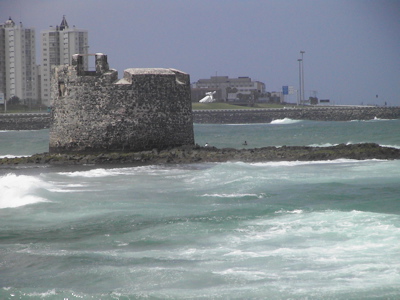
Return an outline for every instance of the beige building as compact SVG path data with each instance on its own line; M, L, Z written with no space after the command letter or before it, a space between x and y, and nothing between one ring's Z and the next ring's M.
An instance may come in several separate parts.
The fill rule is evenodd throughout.
M37 89L37 77L35 43L35 30L32 28L24 28L21 22L17 24L10 18L4 24L0 24L0 98L7 100L15 96L19 98L22 104L30 105L35 104L38 98Z
M213 76L208 79L200 79L196 82L192 84L192 91L195 91L200 94L202 90L207 91L216 91L215 97L217 101L239 101L241 95L251 95L257 93L260 95L265 93L265 84L261 82L257 81L252 81L250 77L246 77L230 78L227 76ZM193 101L199 100L193 98Z
M71 64L73 54L88 54L88 31L69 26L64 15L60 26L52 27L48 30L42 31L41 34L42 61L41 66L41 93L42 103L49 105L51 97L51 67L57 65ZM88 63L87 56L84 56L84 66L85 70L88 70Z

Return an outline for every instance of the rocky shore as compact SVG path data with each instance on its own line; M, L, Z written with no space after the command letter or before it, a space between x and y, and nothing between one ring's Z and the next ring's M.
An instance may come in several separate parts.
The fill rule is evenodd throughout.
M28 157L6 158L0 159L0 166L21 165L35 165L46 164L53 165L116 164L135 164L139 165L150 164L182 164L235 161L248 162L289 161L300 161L333 160L342 158L359 160L374 159L385 159L389 160L400 159L400 149L395 148L383 147L373 143L348 145L342 144L330 147L313 147L297 146L267 147L251 149L238 149L226 148L220 149L213 147L185 146L159 151L155 149L150 151L123 153L69 154L61 154L49 153L37 154Z

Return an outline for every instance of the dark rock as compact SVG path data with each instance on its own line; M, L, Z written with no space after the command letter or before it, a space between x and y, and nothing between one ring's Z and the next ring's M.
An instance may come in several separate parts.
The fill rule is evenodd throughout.
M185 146L173 148L168 150L119 153L83 154L62 154L50 153L36 154L29 157L7 158L0 159L0 165L29 164L63 164L68 165L85 164L186 164L204 162L220 162L235 161L252 162L275 161L297 161L332 160L343 158L360 160L371 159L384 159L389 160L400 159L400 149L395 148L383 147L373 143L365 143L363 144L346 145L342 144L336 146L326 147L289 146L279 147L268 147L249 149L238 149L226 148L220 149L213 147Z

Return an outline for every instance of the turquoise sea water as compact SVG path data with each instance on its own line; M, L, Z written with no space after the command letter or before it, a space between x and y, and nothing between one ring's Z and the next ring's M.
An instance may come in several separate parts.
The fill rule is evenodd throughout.
M184 165L118 166L42 166L38 167L12 166L0 168L0 299L400 299L400 161L371 160L359 161L342 159L333 161L244 163L237 162ZM195 124L195 137L198 144L208 143L213 146L242 148L244 139L252 147L292 145L326 146L341 143L375 142L382 145L400 147L400 120L381 120L342 122L321 122L281 120L271 124L214 125ZM0 156L28 155L47 151L48 130L34 131L0 131Z

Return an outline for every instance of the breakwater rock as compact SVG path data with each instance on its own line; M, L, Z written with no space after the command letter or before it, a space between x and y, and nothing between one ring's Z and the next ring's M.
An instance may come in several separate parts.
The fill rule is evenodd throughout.
M106 164L181 164L236 161L249 162L284 161L302 161L331 160L343 158L360 160L371 159L400 159L400 149L395 148L383 147L373 143L347 145L341 144L336 146L326 147L289 146L277 147L268 147L249 149L240 149L226 148L220 149L213 147L185 146L159 151L155 149L151 151L120 153L82 154L61 154L49 153L37 154L29 157L7 158L0 159L0 165L39 164L62 165Z
M0 114L0 130L37 130L47 128L49 128L50 122L50 117L48 113L22 113L18 114Z
M383 107L361 106L338 106L326 107L300 106L292 108L258 109L224 110L199 110L193 111L193 119L194 123L224 124L257 123L269 123L275 120L287 118L291 119L302 120L329 121L371 120L375 118L384 119L396 119L400 118L400 107Z
M275 109L260 109L222 110L193 110L193 123L224 124L259 123L269 123L274 120L287 118L299 120L332 121L369 120L376 118L385 119L400 119L400 107L371 107L363 106L357 107L353 106L339 107L307 107L302 107ZM35 114L0 114L0 130L33 130L49 128L51 120L49 113Z

